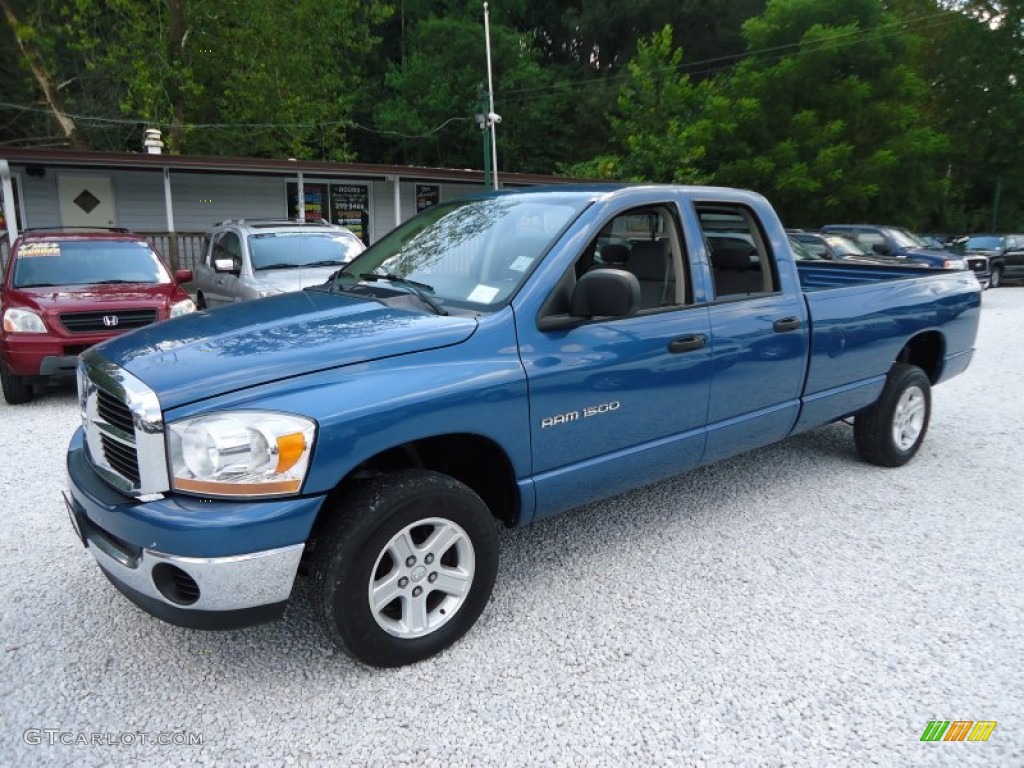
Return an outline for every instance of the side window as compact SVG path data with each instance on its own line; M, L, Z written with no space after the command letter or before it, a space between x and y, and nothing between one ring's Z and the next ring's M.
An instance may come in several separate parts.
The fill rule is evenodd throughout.
M641 299L641 311L654 310L688 303L690 294L686 259L679 228L671 207L666 205L634 209L618 215L607 222L596 239L590 243L575 266L577 277L593 269L620 269L633 274L639 283Z
M746 206L714 203L695 205L695 210L706 245L713 277L716 298L732 298L777 291L778 282L773 259L754 214Z
M857 234L857 241L871 249L876 245L885 245L885 238L881 233L866 231Z

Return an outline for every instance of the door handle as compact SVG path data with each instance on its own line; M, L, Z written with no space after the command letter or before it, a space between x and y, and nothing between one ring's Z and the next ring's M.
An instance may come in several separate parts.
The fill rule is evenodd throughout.
M697 334L678 338L668 343L668 351L671 353L679 353L701 349L706 345L706 336Z
M799 329L801 326L801 322L799 318L795 317L787 317L775 321L773 324L773 331L778 333L791 331Z

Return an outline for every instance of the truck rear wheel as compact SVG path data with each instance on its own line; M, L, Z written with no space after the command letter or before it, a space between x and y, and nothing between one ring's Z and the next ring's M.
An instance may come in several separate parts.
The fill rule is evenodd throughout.
M886 384L877 402L868 410L858 415L854 423L855 444L862 458L871 463L882 466L895 467L904 465L915 455L924 439L929 424L931 404L930 382L924 371L915 366L899 363L893 365L888 375Z
M32 386L19 377L13 374L3 362L0 362L0 386L2 386L3 395L7 403L14 405L26 403L32 400L34 392Z
M315 603L333 640L351 657L377 667L394 667L416 662L444 650L463 636L477 620L489 599L497 573L498 541L496 522L483 501L470 488L446 475L422 470L402 470L359 484L338 504L318 538L312 566Z

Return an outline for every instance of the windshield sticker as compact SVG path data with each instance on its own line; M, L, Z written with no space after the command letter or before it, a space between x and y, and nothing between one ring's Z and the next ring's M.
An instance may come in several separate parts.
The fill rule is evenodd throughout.
M512 270L518 272L523 272L532 264L532 257L522 256L516 259L509 267Z
M26 243L18 252L19 258L47 257L60 256L61 251L59 243L53 242L35 242L33 243Z
M472 291L467 298L468 301L479 303L490 303L499 292L499 288L480 284Z

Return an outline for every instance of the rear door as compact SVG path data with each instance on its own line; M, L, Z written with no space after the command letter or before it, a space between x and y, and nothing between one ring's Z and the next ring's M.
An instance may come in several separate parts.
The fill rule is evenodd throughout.
M709 311L710 337L713 355L704 462L710 462L782 439L789 434L798 417L809 343L809 331L804 298L797 284L784 286L775 254L755 212L744 204L709 201L693 204L699 231L693 239L704 241L712 274L713 297Z

